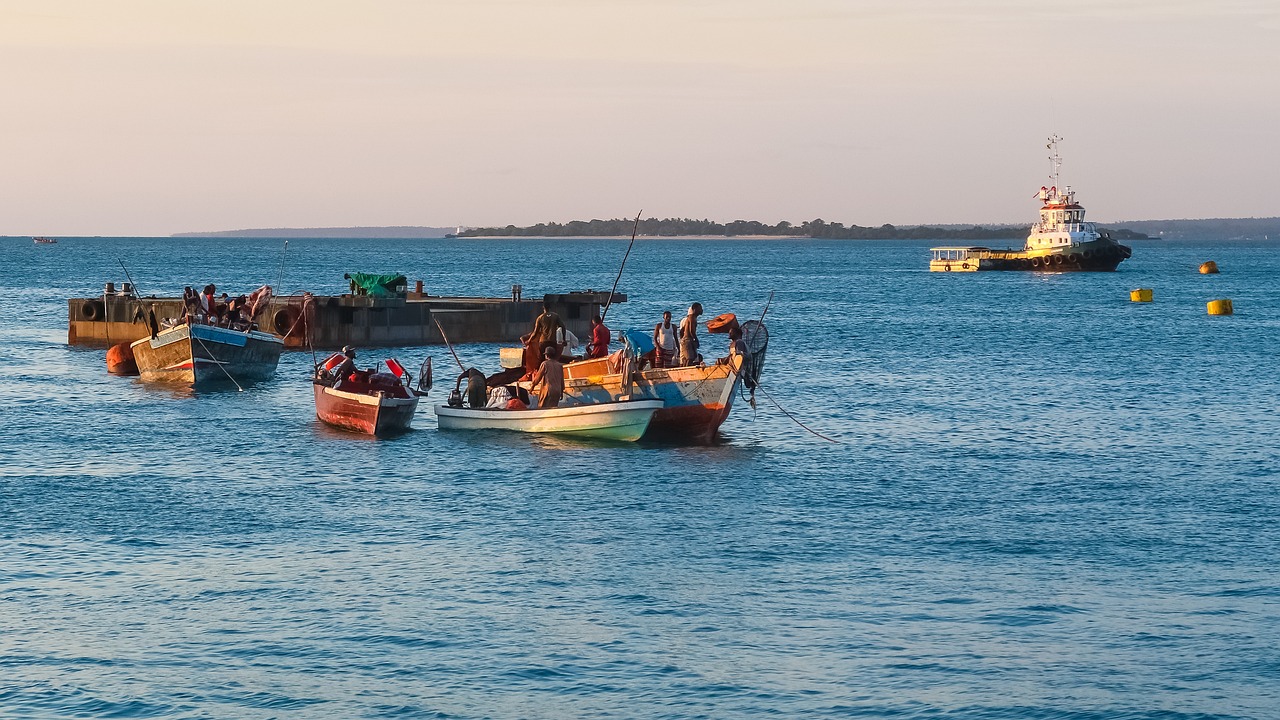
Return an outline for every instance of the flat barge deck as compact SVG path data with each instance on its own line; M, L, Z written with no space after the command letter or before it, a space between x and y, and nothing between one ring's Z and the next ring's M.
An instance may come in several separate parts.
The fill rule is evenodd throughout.
M276 296L257 317L258 329L284 337L286 348L391 347L443 344L442 328L450 343L513 343L530 330L545 301L563 319L568 329L580 338L589 338L590 319L609 300L609 293L588 290L546 295L527 300L521 297L441 297L410 292L402 297L375 297L364 295L312 296ZM180 297L138 297L128 292L106 292L96 297L68 299L68 344L98 346L134 341L149 336L148 313L153 310L158 321L182 316L183 303ZM625 294L613 294L613 303L626 302Z

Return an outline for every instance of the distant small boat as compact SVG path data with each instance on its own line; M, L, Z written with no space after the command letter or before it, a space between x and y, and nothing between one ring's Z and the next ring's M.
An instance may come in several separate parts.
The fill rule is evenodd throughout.
M56 239L47 237L33 237L33 243L38 244L55 244L58 242Z
M283 346L282 339L274 335L257 331L244 331L197 323L180 325L157 332L154 336L135 341L130 345L142 380L200 385L217 382L240 383L266 379L274 375Z
M435 407L439 428L443 430L465 430L494 429L536 433L548 433L609 440L637 441L647 430L654 413L663 407L662 400L630 400L559 407L547 409L516 410L455 407L440 404Z
M316 415L319 420L333 427L381 437L407 431L416 412L419 400L430 386L430 361L424 364L423 377L417 390L410 387L411 379L397 360L387 360L389 373L358 371L353 376L337 382L326 378L326 368L334 358L325 363L318 367L313 381Z

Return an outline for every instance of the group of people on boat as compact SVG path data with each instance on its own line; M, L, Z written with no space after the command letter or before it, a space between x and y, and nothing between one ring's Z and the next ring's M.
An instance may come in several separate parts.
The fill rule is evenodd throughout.
M231 299L224 291L219 299L215 285L208 284L198 293L190 286L184 288L183 297L183 322L190 324L199 323L240 330L250 330L255 328L254 319L260 310L266 306L272 295L272 287L264 285L248 295L243 294Z

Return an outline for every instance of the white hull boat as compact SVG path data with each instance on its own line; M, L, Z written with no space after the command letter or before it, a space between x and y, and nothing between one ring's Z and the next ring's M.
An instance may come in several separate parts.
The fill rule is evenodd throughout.
M637 441L648 428L654 413L664 406L662 400L629 400L530 410L478 409L440 405L435 407L439 428L443 430L463 430L496 429L524 432L558 434L624 441Z

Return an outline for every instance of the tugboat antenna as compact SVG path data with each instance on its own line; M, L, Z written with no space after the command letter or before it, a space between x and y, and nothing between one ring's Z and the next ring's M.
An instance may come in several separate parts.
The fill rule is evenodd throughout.
M1061 160L1057 145L1063 139L1055 133L1048 138L1048 143L1046 146L1051 152L1049 158L1051 165L1051 170L1050 179L1052 183L1051 187L1057 188L1059 183Z

